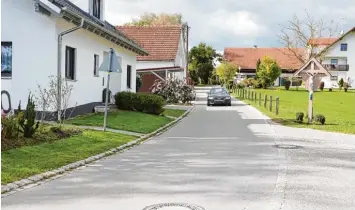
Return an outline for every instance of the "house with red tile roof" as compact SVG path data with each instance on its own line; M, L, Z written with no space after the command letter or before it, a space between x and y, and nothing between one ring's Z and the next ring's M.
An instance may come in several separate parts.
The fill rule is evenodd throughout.
M155 80L159 79L164 80L168 78L176 77L180 79L184 79L187 78L187 44L186 27L183 25L174 25L166 26L163 25L159 26L117 26L116 28L121 31L126 35L136 41L141 46L150 54L147 56L137 56L137 65L136 63L137 74L141 75L143 83L140 92L149 92Z
M293 76L293 73L297 71L303 64L291 51L286 48L224 48L224 58L229 62L231 62L238 66L239 70L239 76L242 78L251 77L255 77L256 73L256 66L258 59L262 60L263 57L268 56L276 60L278 64L282 70L281 76L275 81L275 85L277 86L283 83L281 78ZM307 50L300 48L294 50L300 55L305 54Z

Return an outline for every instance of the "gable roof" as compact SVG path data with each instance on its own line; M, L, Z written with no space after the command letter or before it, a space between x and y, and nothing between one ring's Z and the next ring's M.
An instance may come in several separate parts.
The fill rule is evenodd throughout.
M330 45L335 42L338 38L336 37L326 38L323 37L319 38L314 38L309 40L308 43L309 44L314 46L318 46L321 45L326 46Z
M228 61L233 63L239 66L243 69L256 69L256 64L258 59L262 59L264 56L268 56L276 60L281 69L284 69L290 71L294 71L300 68L303 63L298 59L286 48L224 48L224 56ZM301 54L305 54L306 53L305 49L297 48L296 51Z
M182 31L182 25L160 26L117 26L116 28L121 31L125 34L133 39L149 52L149 56L138 56L137 59L139 61L171 61L175 60L178 50L179 43Z
M300 75L303 71L305 71L312 74L313 73L321 74L325 74L327 76L331 76L330 74L316 58L313 58L308 61L298 70L293 74L296 76ZM314 68L311 67L311 69L307 69L307 66L308 68L310 64L311 66L313 62L314 64Z
M346 36L352 32L355 32L355 27L353 27L353 28L349 30L349 31L345 33L331 44L329 45L320 52L319 55L323 54L323 53L335 44L341 40Z
M47 0L61 9L61 17L68 21L78 25L80 21L79 19L84 19L84 23L83 28L89 31L98 35L103 35L107 39L112 42L136 53L139 55L148 55L148 53L138 44L118 30L112 25L108 21L103 21L95 17L84 11L73 3L68 0ZM37 0L35 3L42 6L43 2Z

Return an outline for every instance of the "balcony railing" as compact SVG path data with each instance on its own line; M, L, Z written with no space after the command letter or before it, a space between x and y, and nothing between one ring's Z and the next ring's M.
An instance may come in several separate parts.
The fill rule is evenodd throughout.
M349 65L341 65L327 64L323 64L323 66L324 66L326 70L331 71L349 71Z

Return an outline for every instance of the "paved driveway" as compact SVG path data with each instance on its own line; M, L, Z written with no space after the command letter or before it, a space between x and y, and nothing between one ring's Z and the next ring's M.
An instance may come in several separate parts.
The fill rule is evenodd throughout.
M2 208L7 210L14 209L52 210L63 209L140 210L149 205L168 202L182 202L200 205L207 210L278 209L355 209L354 199L355 177L354 161L355 153L350 140L333 147L326 146L319 140L309 140L293 138L290 131L278 130L283 128L270 126L262 115L241 102L234 102L231 107L208 107L204 105L197 105L193 112L181 122L165 133L124 153L112 156L42 185L19 192L2 198ZM300 145L300 148L289 150L275 148L275 144L291 144ZM275 131L281 134L276 136ZM174 208L164 208L169 210Z

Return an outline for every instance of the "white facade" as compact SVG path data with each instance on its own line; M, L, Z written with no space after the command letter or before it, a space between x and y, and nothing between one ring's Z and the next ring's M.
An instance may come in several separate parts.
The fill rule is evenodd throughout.
M186 52L184 48L184 43L183 36L181 33L178 49L175 60L173 61L162 61L158 60L154 61L137 61L137 69L146 69L155 68L174 67L179 66L185 69L181 72L170 72L168 76L171 77L176 77L180 79L185 79L186 75L187 75L186 62Z
M25 0L2 0L1 11L1 38L2 42L12 42L12 74L11 78L1 78L1 91L7 91L10 95L12 108L16 108L20 100L23 108L26 104L29 92L35 93L37 89L37 84L45 86L49 83L48 76L52 75L57 76L57 41L59 33L74 27L74 25L69 23L63 19L51 17L35 12L33 1ZM101 37L83 29L80 29L72 33L68 34L63 37L62 51L62 76L65 77L65 46L75 48L75 80L68 80L68 83L73 85L73 91L71 95L69 107L77 106L95 102L101 102L102 98L102 92L106 85L107 74L99 71L99 75L94 76L94 54L99 55L99 63L103 62L103 56L104 52L108 52L110 48L114 48L116 54L122 58L122 73L111 73L110 88L113 94L120 91L129 90L135 92L136 82L136 54L121 47ZM131 88L127 88L127 65L131 65ZM8 108L6 97L2 94L2 104L6 110Z
M355 88L355 32L353 31L346 34L343 38L339 40L331 46L326 50L322 60L322 65L330 65L334 70L328 70L332 77L326 77L321 80L324 81L326 88L334 87L338 87L338 81L342 78L345 82L349 82L352 87L350 88ZM347 44L347 51L341 51L341 44Z

